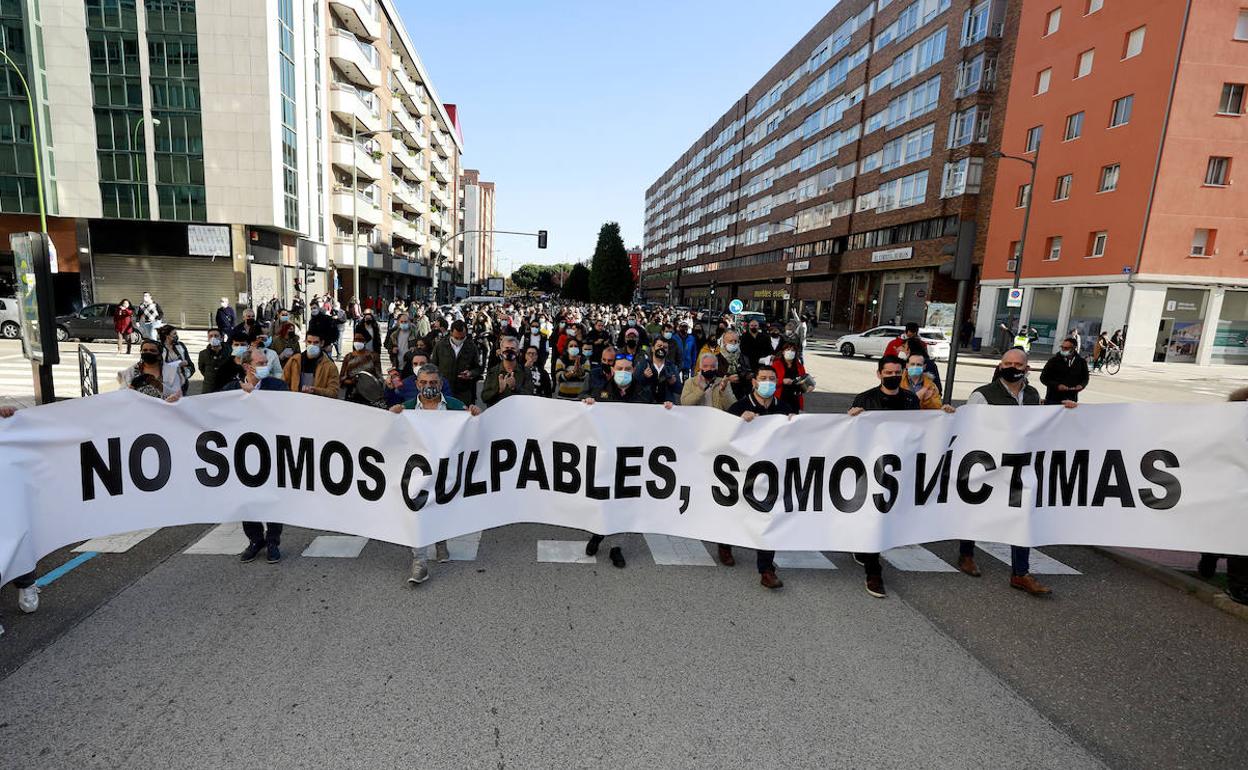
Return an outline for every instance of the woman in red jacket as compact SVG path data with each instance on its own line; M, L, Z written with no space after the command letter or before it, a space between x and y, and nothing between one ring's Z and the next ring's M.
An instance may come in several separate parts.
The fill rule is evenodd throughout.
M776 398L788 404L797 412L801 412L804 407L804 397L802 388L794 383L797 379L806 375L805 367L797 358L797 348L791 341L784 341L774 357L772 367L776 372L779 383Z
M127 355L131 353L134 311L129 300L123 298L114 312L114 324L117 337L118 352L120 355L123 342L125 343Z

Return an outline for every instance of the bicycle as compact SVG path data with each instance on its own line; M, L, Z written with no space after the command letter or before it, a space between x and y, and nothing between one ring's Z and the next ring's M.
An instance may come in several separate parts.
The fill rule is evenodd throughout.
M1102 367L1108 375L1115 375L1120 371L1122 360L1122 350L1114 349L1106 352Z

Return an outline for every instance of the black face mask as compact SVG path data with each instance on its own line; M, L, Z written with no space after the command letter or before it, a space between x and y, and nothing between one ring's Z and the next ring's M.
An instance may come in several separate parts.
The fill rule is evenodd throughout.
M891 376L886 376L881 379L882 386L889 390L895 390L900 387L902 380L902 376L898 375Z
M630 348L636 348L638 343L636 339L630 339L626 341L626 346Z
M653 352L654 358L661 359L666 357L667 353L666 349L655 349Z
M515 351L508 350L503 352L499 355L501 359L507 361L515 361L518 357Z
M140 356L143 363L154 364L160 362L160 354L152 352L141 352Z
M997 373L999 378L1010 383L1015 383L1020 381L1026 377L1026 372L1018 369L1010 368L998 368Z

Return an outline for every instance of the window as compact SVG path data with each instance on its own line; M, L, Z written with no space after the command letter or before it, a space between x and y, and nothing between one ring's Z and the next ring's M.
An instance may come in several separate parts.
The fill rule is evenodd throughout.
M961 160L945 164L942 186L941 198L948 198L966 194L974 194L979 192L981 183L983 158L965 158Z
M1085 114L1083 111L1067 116L1065 128L1064 141L1070 141L1079 138L1082 132L1082 127Z
M1214 252L1214 242L1216 238L1216 230L1204 229L1195 229L1191 245L1190 256L1211 256Z
M1241 41L1248 41L1248 10L1240 10L1236 28L1233 39Z
M1204 184L1211 186L1226 186L1228 183L1229 168L1231 159L1228 157L1213 156L1209 158L1205 180Z
M1107 231L1097 231L1090 234L1089 239L1089 250L1088 254L1089 258L1103 257L1106 250L1108 236Z
M991 7L990 1L986 0L964 13L961 47L965 47L973 44L987 37Z
M1062 246L1062 236L1054 236L1047 239L1046 247L1046 261L1055 261L1060 259Z
M1218 113L1224 115L1239 115L1243 114L1243 108L1245 84L1236 84L1228 83L1223 86L1221 98L1219 105Z
M1073 174L1068 174L1057 177L1054 196L1054 201L1061 201L1069 198L1073 179Z
M1087 7L1084 16L1089 15L1101 10L1103 4L1103 0L1087 0Z
M1030 199L1031 188L1031 184L1023 184L1019 186L1016 197L1016 208L1023 208L1027 206Z
M977 106L965 110L956 112L951 116L947 147L952 148L960 147L975 142L986 142L988 138L989 126L990 108Z
M1142 51L1144 44L1146 27L1140 27L1133 30L1127 34L1124 44L1124 50L1122 58L1125 60L1139 55Z
M995 78L996 59L986 53L982 53L968 61L959 63L957 71L957 87L955 91L955 98L960 98L979 91L992 89Z
M1046 17L1045 29L1044 36L1048 36L1057 32L1060 28L1061 16L1061 8L1059 7L1049 12Z
M1116 190L1118 183L1120 168L1120 164L1112 164L1102 168L1098 192L1107 192Z
M1010 258L1008 259L1006 268L1007 272L1015 272L1019 258L1021 257L1021 241L1013 241L1010 245Z
M1129 95L1118 99L1113 102L1109 127L1113 128L1119 126L1129 123L1132 111L1133 103L1133 95Z
M1091 74L1092 71L1095 49L1082 52L1078 58L1075 79L1081 78Z
M1038 126L1028 129L1026 137L1025 153L1034 153L1039 147L1043 131L1043 126Z
M1052 71L1050 67L1038 73L1036 81L1035 95L1040 95L1046 93L1049 89Z

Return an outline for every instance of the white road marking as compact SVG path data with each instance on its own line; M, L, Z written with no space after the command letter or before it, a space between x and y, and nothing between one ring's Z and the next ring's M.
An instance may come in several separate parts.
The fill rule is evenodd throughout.
M478 532L450 539L447 544L451 561L474 561L478 553L482 532ZM436 545L431 545L426 547L426 558L431 561L436 560Z
M589 556L585 554L586 541L564 541L538 540L537 545L537 562L563 563L596 564L598 559L594 556Z
M223 554L236 555L241 553L247 546L249 542L243 531L240 521L216 526L195 543L188 547L183 553L190 554L201 554L218 555Z
M657 534L645 534L644 538L656 564L668 566L695 566L714 567L716 563L700 540Z
M777 551L774 560L777 568L796 569L809 569L832 570L837 568L835 564L820 552L816 551Z
M93 539L88 541L73 549L73 552L122 553L126 552L143 540L157 532L159 528L141 530Z
M930 551L919 545L909 545L887 550L880 556L896 569L909 572L957 572L956 568L950 565Z
M1030 560L1030 571L1034 574L1065 575L1081 575L1079 571L1052 558L1035 549L1031 549ZM979 542L978 547L1005 564L1011 564L1011 546L999 543Z
M356 536L331 535L322 535L314 538L308 547L300 554L305 557L352 558L358 557L370 539Z

